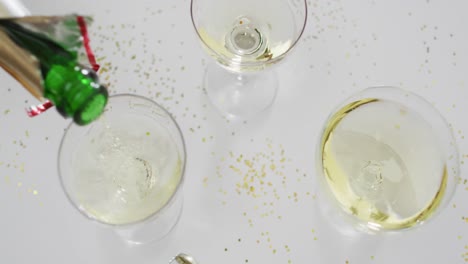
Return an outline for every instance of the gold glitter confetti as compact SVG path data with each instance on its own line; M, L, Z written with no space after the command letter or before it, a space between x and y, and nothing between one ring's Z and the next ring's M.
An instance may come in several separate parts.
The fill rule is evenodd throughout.
M468 245L465 245L465 252L466 253L462 254L462 258L463 258L465 262L468 262Z
M284 221L288 215L280 215L276 207L280 204L283 206L287 203L299 202L300 198L306 196L305 191L291 190L287 188L290 182L294 182L298 179L306 179L308 174L292 165L292 159L286 156L287 152L281 144L274 144L271 139L266 139L264 150L246 153L241 153L231 150L227 150L225 154L216 153L215 177L224 179L218 186L227 186L225 179L229 178L234 195L238 195L244 198L251 198L253 202L248 204L250 207L240 213L244 219L246 225L251 228L254 226L264 225L263 218L269 218L275 221ZM270 236L268 232L262 232L260 238L255 240L257 244L270 249L273 254L278 253L278 249L283 249L288 253L293 250L288 245L282 244L276 244ZM286 200L282 203L277 202L283 197L285 197L290 194L291 201ZM214 182L211 186L217 186ZM205 182L209 180L202 179ZM312 194L308 192L309 197Z

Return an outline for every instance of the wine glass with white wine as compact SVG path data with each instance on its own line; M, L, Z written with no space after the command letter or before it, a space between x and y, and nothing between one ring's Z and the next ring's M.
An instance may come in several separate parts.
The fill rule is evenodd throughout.
M216 60L218 65L212 64L207 67L204 79L204 86L211 101L222 113L232 117L248 118L268 108L273 102L276 96L278 83L275 73L270 67L284 58L298 42L304 30L307 19L307 4L305 0L191 0L191 18L197 34L207 52Z
M163 238L174 228L181 214L183 199L181 191L184 175L186 154L183 136L176 122L166 110L151 100L137 95L121 94L110 97L104 113L99 119L86 126L80 126L73 123L67 128L60 146L58 164L60 181L67 197L82 214L106 227L110 227L125 241L131 244L142 244Z
M321 184L322 201L332 206L325 209L337 208L335 216L340 215L359 230L374 233L381 231L403 230L425 223L446 206L454 193L459 174L458 153L452 131L446 121L432 105L422 98L414 94L397 88L385 87L365 89L341 103L327 121L322 133L318 147L317 163L319 177Z

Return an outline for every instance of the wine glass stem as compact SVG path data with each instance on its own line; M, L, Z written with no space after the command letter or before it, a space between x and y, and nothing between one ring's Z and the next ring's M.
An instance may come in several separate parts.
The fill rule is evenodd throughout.
M215 65L210 65L205 74L204 83L208 96L213 104L223 113L238 117L249 118L261 112L269 107L275 99L278 85L277 78L273 70L265 71L244 73L229 71Z

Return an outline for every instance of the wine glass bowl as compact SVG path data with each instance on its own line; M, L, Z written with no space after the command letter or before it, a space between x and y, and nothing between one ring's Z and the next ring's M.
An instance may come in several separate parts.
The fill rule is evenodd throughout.
M271 1L259 0L250 1L244 0L236 1L222 0L218 1L202 0L192 0L191 7L192 21L198 36L209 53L223 66L232 71L242 72L262 69L280 60L293 48L300 38L304 30L307 18L307 6L304 1L294 0L275 0Z
M454 193L459 174L458 153L452 131L446 121L432 105L417 95L397 88L387 87L379 87L364 90L352 96L339 105L327 120L317 147L317 166L322 195L329 207L335 208L338 213L360 230L371 232L408 229L425 223L445 208Z
M134 244L142 244L163 238L174 228L181 214L183 198L182 193L186 156L183 136L176 122L167 111L156 103L144 97L128 94L109 96L109 102L103 115L88 126L82 126L72 123L65 132L59 149L58 166L59 176L64 192L74 207L86 217L114 230L124 241Z

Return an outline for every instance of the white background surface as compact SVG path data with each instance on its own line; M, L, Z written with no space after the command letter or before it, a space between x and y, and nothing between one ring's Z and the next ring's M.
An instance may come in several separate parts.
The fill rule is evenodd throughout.
M31 120L26 115L23 108L36 102L25 90L3 71L0 75L0 263L167 263L170 258L180 252L191 253L201 264L234 263L466 263L468 250L468 185L462 183L450 204L438 217L423 227L407 232L381 237L375 237L349 232L339 232L317 209L314 161L316 144L324 121L334 106L353 93L370 86L388 85L401 87L417 93L433 103L452 125L463 161L468 162L468 138L463 138L468 129L467 112L468 31L467 2L462 0L366 1L309 1L309 19L305 34L294 52L278 68L280 88L277 100L271 110L254 120L238 124L228 123L211 108L200 86L205 65L211 61L202 51L191 26L188 0L117 1L27 0L26 5L33 14L61 14L76 13L94 15L95 21L91 27L92 45L103 67L110 70L101 74L101 79L107 82L112 93L132 92L152 98L166 107L176 116L185 136L188 154L184 210L180 223L172 234L160 242L140 247L128 247L111 232L87 220L71 206L60 187L56 168L59 143L69 119L65 121L53 110ZM236 192L236 184L242 184L247 167L236 161L240 154L244 160L257 156L256 170L261 171L260 164L264 161L269 167L273 158L277 173L269 172L266 178L272 185L265 187L266 195L256 198L243 190ZM239 174L230 169L231 165L238 167L243 174ZM466 179L466 165L462 165L462 179ZM255 182L256 192L260 194L259 183ZM261 154L272 156L265 159Z

